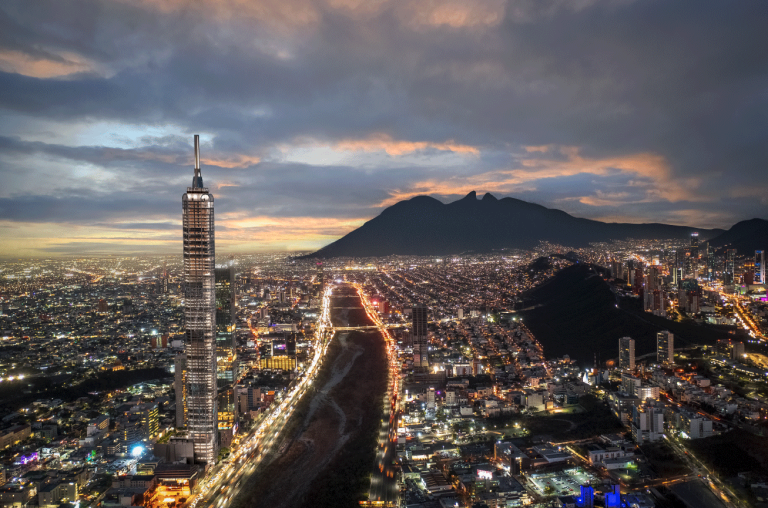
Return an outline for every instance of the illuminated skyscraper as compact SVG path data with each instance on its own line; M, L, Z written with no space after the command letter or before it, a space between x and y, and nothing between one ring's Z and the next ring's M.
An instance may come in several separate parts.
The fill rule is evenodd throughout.
M698 259L699 253L698 232L693 232L695 233L691 233L690 248L691 254L691 258Z
M619 368L627 368L630 370L635 370L635 340L630 337L623 337L619 339Z
M317 262L317 270L316 283L318 288L317 293L321 297L325 289L324 284L325 280L324 277L324 273L323 266L322 262Z
M765 250L755 250L755 260L754 264L755 274L755 283L762 284L766 284L765 273Z
M219 388L234 384L236 380L238 365L235 339L236 317L236 295L234 266L229 265L215 269L216 317L216 343L217 365L217 376Z
M715 276L716 270L716 259L713 246L708 242L706 247L707 265L707 279L713 282L716 278Z
M726 253L726 257L724 275L724 284L729 285L735 283L736 257L736 249L727 249Z
M194 135L195 165L192 185L182 197L183 213L184 308L186 336L187 388L187 425L188 437L194 441L195 461L214 464L217 454L216 346L215 342L216 320L215 291L214 198L204 186L200 170L199 136Z
M666 330L657 333L657 362L661 364L670 364L674 363L674 334Z
M423 304L417 304L413 309L413 328L412 332L413 344L413 363L414 367L429 367L427 322L428 324L427 309Z

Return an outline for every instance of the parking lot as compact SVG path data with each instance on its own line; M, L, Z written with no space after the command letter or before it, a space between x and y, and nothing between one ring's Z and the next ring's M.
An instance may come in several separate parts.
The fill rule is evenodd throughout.
M544 496L555 495L574 495L580 493L580 486L590 484L595 482L595 477L580 468L572 468L560 472L536 474L529 475L529 478L537 494Z

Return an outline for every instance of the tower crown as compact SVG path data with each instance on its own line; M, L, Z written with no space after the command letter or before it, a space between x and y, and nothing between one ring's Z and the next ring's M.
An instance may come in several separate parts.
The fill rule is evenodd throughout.
M194 135L194 145L195 163L193 180L191 188L204 188L200 167L200 160L199 139L199 135Z

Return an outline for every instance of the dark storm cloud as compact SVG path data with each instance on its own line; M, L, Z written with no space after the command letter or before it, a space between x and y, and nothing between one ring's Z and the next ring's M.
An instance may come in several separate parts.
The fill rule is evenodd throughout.
M351 9L319 2L133 2L80 0L67 3L8 1L0 11L0 110L59 126L101 121L136 125L173 126L174 134L133 140L133 147L106 147L84 140L60 144L31 141L0 116L0 175L56 160L70 161L73 185L86 189L95 167L103 177L75 199L6 188L0 200L0 216L8 220L94 222L121 220L139 224L159 220L169 225L180 214L179 189L166 189L189 178L189 133L211 133L203 155L212 158L203 175L217 197L217 213L255 216L360 218L374 216L389 197L423 189L452 199L472 186L535 201L583 216L606 217L631 214L639 220L687 220L703 226L726 226L735 220L763 214L768 123L768 5L764 2L562 1L534 0L447 5L440 2L363 2ZM425 147L376 156L362 145L382 134L392 141L450 143L477 148L479 154L445 164L447 150ZM364 140L352 157L324 165L286 161L284 151L331 146L351 140ZM527 154L523 146L577 147L583 172L568 171L573 153L551 149ZM547 174L503 181L505 170L536 170L536 158L547 159ZM631 169L638 153L659 156L663 163ZM620 166L614 171L586 171L590 160Z

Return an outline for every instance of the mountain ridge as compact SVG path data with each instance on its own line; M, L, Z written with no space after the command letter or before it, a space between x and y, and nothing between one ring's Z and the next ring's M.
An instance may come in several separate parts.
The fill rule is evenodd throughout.
M737 255L748 255L753 254L755 250L768 250L768 221L764 219L754 218L747 220L741 221L735 224L729 229L711 240L710 242L714 248L719 249L727 248L737 250Z
M306 257L330 258L335 257L371 257L391 255L443 255L470 252L481 253L510 248L529 249L544 241L575 247L586 247L589 243L632 238L642 239L663 238L684 238L697 231L702 241L721 235L726 231L719 229L705 229L656 223L635 224L629 223L610 223L575 217L563 211L509 197L497 198L488 192L479 200L475 191L471 191L465 197L446 204L430 196L417 196L390 206L355 230Z

